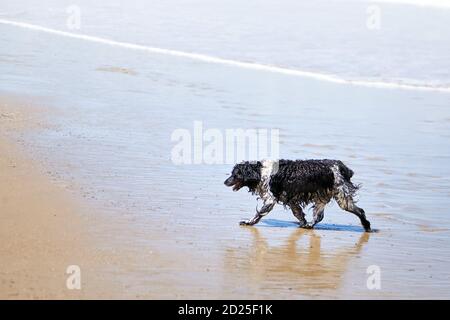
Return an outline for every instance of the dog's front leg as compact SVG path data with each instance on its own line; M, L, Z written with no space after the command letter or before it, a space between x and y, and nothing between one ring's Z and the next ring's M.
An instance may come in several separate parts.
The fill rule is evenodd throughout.
M294 216L299 220L299 224L301 228L307 224L306 218L305 220L305 215L303 211L301 206L295 203L292 203L289 205L292 211Z
M304 228L309 229L315 228L313 227L322 220L324 216L324 209L326 205L326 203L324 202L316 202L314 205L313 215L313 219L312 222L308 223L305 226L304 224Z
M269 203L265 203L261 209L260 210L256 210L257 212L255 216L251 219L250 220L246 220L240 221L240 225L253 225L257 223L261 220L261 218L267 215L273 208L275 204L276 203L273 202Z

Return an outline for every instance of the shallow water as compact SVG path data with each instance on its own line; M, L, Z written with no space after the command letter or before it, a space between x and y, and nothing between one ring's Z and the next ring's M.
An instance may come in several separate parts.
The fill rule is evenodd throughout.
M27 148L48 166L54 179L88 199L111 223L98 233L112 249L122 250L125 260L112 264L111 270L128 288L124 295L143 297L197 297L300 298L304 297L353 298L372 297L431 298L450 297L449 203L450 189L450 94L445 92L371 88L336 84L310 79L118 48L4 25L0 25L0 82L2 92L50 98L56 112L44 117L52 126L27 136ZM310 47L312 39L285 30L312 28L313 22L292 16L281 29L286 7L276 11L272 33L266 33L264 18L272 12L257 6L235 13L232 4L222 5L200 25L196 18L211 8L203 3L189 7L191 14L183 20L185 6L178 4L169 15L160 14L168 7L161 2L144 11L132 2L125 8L114 5L92 7L83 4L83 32L129 42L197 52L244 61L253 61L336 74L345 78L378 79L367 65L376 60L376 68L393 83L400 76L428 86L449 83L448 64L448 24L442 24L450 12L413 7L389 6L385 24L390 27L389 16L399 10L407 10L387 39L380 36L381 47L374 55L367 54L365 30L356 29L347 46L338 38L349 34L344 31L327 47L299 57L298 52ZM171 161L172 131L183 128L193 131L194 121L202 121L205 128L278 128L280 132L280 153L282 158L339 158L355 171L354 182L363 184L358 201L378 233L363 234L355 216L341 212L335 203L326 210L324 222L314 231L298 230L291 214L279 207L255 228L239 227L237 221L253 215L256 200L244 191L233 193L222 185L231 169L231 165L176 165ZM26 1L2 4L0 10L9 17L57 29L62 22L60 7L49 5L54 11L33 10ZM303 18L319 13L331 24L342 21L332 13L334 4L299 4ZM408 26L415 36L407 50L415 59L407 60L391 46ZM382 273L382 290L368 290L366 269L371 265L378 265ZM408 15L428 16L428 29L408 24ZM350 30L358 17L352 11L367 6L359 4L346 11ZM440 35L429 35L435 27L443 28ZM427 54L420 45L432 44ZM246 35L264 34L268 40ZM188 25L189 36L181 35ZM313 40L318 35L306 32ZM339 8L348 9L345 1ZM318 37L325 43L329 38Z
M71 31L114 40L166 49L180 50L240 61L254 62L322 74L334 75L346 80L378 81L397 84L403 83L428 87L450 87L448 51L450 51L450 27L448 23L450 12L449 0L433 1L403 1L423 5L404 5L401 0L376 1L352 0L330 1L320 0L311 2L289 0L275 1L265 0L237 1L177 0L151 1L133 0L123 3L119 0L93 2L84 0L78 1L74 4L51 0L40 1L21 0L17 1L3 1L0 7L0 18L14 21L25 22L64 31ZM71 29L73 9L80 13L80 29Z

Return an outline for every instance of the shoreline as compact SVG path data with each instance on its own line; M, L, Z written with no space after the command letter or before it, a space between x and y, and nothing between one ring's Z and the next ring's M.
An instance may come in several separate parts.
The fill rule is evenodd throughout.
M0 217L0 255L5 263L0 264L0 299L41 299L177 299L190 297L189 286L174 292L174 285L180 281L177 277L184 274L169 272L164 276L165 270L170 270L181 254L174 252L170 244L153 245L152 242L162 238L162 233L154 232L150 237L150 242L143 246L132 242L136 237L132 235L138 232L143 237L142 231L134 230L127 217L127 209L121 209L119 215L111 218L109 208L105 208L89 201L92 195L75 182L53 175L52 171L62 169L49 164L40 155L26 149L31 144L26 135L48 129L54 130L53 123L41 114L55 114L60 112L52 107L42 107L41 101L38 106L32 97L2 94L0 98ZM74 265L81 272L80 289L68 289L67 283ZM193 290L196 297L206 299L209 295ZM187 254L184 259L192 265L197 263ZM150 284L145 274L155 278ZM52 105L44 100L44 105Z
M40 144L47 143L46 153L30 147L32 141L46 130L54 132L60 129L50 116L61 113L60 109L38 107L28 98L0 95L0 243L0 254L4 262L0 268L0 299L295 299L315 299L406 298L447 296L446 288L435 285L446 277L447 256L442 254L449 235L446 228L436 229L413 220L407 222L389 213L369 212L369 219L380 232L365 234L352 218L330 206L325 221L314 230L298 229L289 211L274 213L255 227L240 227L236 221L250 215L243 205L254 206L246 194L223 193L219 190L207 193L202 191L203 184L197 184L199 191L184 197L173 197L163 189L167 180L151 180L161 185L161 191L155 193L163 199L145 197L139 207L128 199L133 187L116 197L102 178L100 186L106 190L99 201L95 188L98 177L115 176L114 168L101 172L94 162L104 156L101 152L92 155L83 167L92 179L80 180L80 174L69 165L85 159L83 152L77 153L77 146L93 150L103 142L80 140L58 141L41 139ZM367 290L367 267L378 264L382 271L383 290ZM75 264L81 268L81 290L68 290L66 268ZM172 207L164 207L165 200L182 208L197 208L196 212L186 211L184 215ZM433 248L427 248L425 257L416 254L417 250L425 250L424 243L437 242ZM73 120L77 113L73 109L63 116L65 120ZM229 203L227 208L213 207L218 203ZM211 185L220 179L214 176L209 180ZM236 197L242 197L242 203L235 204ZM122 184L121 180L113 180L114 186ZM418 280L419 284L412 286L405 285ZM68 171L70 178L60 174Z
M425 84L419 84L377 80L351 79L332 74L298 69L255 62L251 62L235 60L199 53L182 51L171 49L148 46L134 43L128 43L91 35L74 33L19 21L15 21L6 19L0 19L0 24L21 28L62 37L103 44L109 46L144 52L150 54L163 55L206 63L210 63L257 71L264 71L276 74L299 77L341 85L354 86L382 89L390 89L413 90L432 92L441 92L446 93L450 92L450 87Z
M0 299L71 299L107 297L112 290L111 281L106 281L98 271L102 269L102 253L91 245L91 236L87 231L86 224L90 223L83 214L86 209L63 187L54 183L49 177L45 175L39 165L19 148L20 135L23 131L42 124L30 120L22 110L24 102L17 102L2 98L0 105L0 216L2 222L0 226L0 254L2 261L0 272ZM68 289L67 282L70 275L66 272L74 265L79 266L81 289ZM16 142L12 141L11 132L16 136ZM88 277L90 281L82 281Z

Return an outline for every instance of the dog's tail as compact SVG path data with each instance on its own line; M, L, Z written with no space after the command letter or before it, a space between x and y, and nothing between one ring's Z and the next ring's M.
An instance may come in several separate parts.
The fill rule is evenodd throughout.
M340 161L338 166L341 174L346 181L350 182L350 180L354 173L351 169L346 166Z
M360 189L361 185L359 184L355 184L351 182L351 179L354 173L351 169L346 166L341 162L340 161L338 166L341 174L345 181L345 185L347 186L347 189L351 196L355 196L358 190Z

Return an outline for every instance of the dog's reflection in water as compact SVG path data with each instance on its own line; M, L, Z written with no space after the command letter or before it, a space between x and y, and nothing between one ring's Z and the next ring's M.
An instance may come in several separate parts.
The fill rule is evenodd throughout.
M270 245L257 228L250 227L246 229L251 233L252 244L244 247L226 249L225 266L231 275L238 271L239 278L225 280L230 285L235 285L233 292L265 297L264 291L273 292L282 292L291 293L295 298L295 295L319 295L326 298L326 290L332 295L340 286L344 275L348 270L349 261L357 256L369 238L370 233L362 233L357 242L345 243L343 248L333 239L326 239L322 240L317 231L306 230L299 228L294 230L282 245ZM332 248L323 248L329 244L331 244Z

